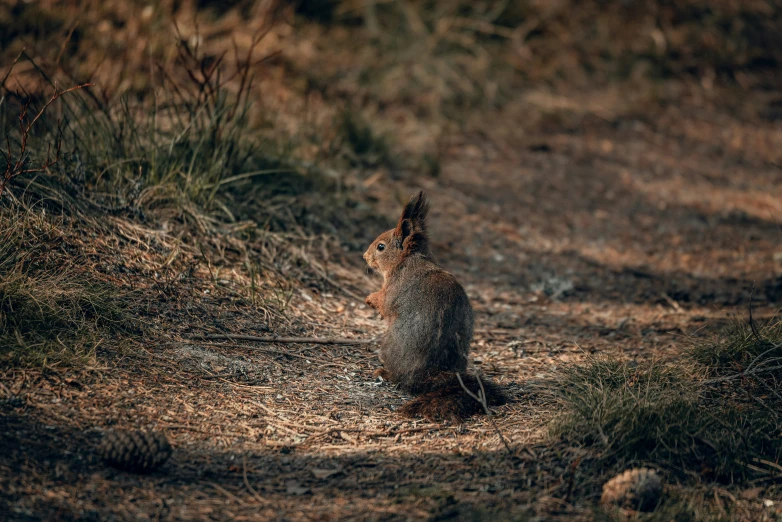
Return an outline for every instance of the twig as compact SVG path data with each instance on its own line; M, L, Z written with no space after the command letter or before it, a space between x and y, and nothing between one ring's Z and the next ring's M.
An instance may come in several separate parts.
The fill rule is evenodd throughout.
M218 339L241 340L251 341L264 343L299 344L350 345L359 345L370 344L377 342L377 338L367 339L329 338L301 337L262 337L239 334L210 334L194 338L189 340L195 341L205 339Z
M315 357L303 355L299 353L292 353L281 350L277 350L272 348L256 347L249 346L233 343L209 343L202 346L225 348L238 348L247 349L259 352L296 358L310 362L316 362L322 365L328 365L329 363ZM201 378L215 378L219 379L230 376L232 374L223 374L219 375L201 376Z
M579 465L581 461L581 457L579 455L571 464L569 467L569 471L568 484L567 491L565 495L564 500L566 502L568 501L573 490L576 470Z
M0 80L0 89L5 89L5 84L19 60L24 54L24 48L22 50L13 61L2 80Z
M758 462L766 465L776 469L780 472L782 472L782 466L776 463L766 460L758 458L754 458L752 459L754 462Z
M749 309L749 317L748 322L752 332L757 341L761 344L765 344L765 340L761 336L754 323L752 312L752 301L754 293L754 280L748 307Z
M208 435L213 436L217 435L216 433L195 427L182 424L162 424L159 426L169 429L176 430L178 429L191 431ZM220 433L221 437L226 435L231 436L237 436L233 435L224 433Z
M668 304L678 312L681 312L681 308L679 304L665 292L661 292L661 296Z
M245 485L248 490L252 495L259 503L264 504L264 501L257 492L250 484L247 476L246 457L243 456L243 480Z
M480 388L479 395L476 395L466 387L461 377L460 373L456 372L456 376L463 390L472 398L482 405L491 423L505 447L509 455L513 455L513 452L495 421L488 406L485 390L479 375L475 374Z
M55 153L52 159L51 154L51 143L47 149L46 159L40 166L32 167L28 164L32 161L27 148L29 136L34 125L42 116L49 106L62 96L71 92L93 86L93 84L85 83L60 91L55 87L54 93L31 119L28 113L32 100L30 97L22 106L18 118L19 137L18 150L15 160L10 138L6 135L7 152L0 151L5 162L4 172L0 178L0 196L14 178L25 174L45 172L61 160L62 132L59 119L57 125L57 134L55 142ZM6 77L1 83L5 83Z
M774 473L773 469L782 470L779 465L763 459L753 458L753 462L766 464L772 467L771 470L762 468L748 463L739 461L744 466L751 470L765 475L764 480L773 479L777 479L782 477L782 474Z
M353 432L358 434L367 438L382 437L389 437L403 434L437 430L440 431L444 428L437 426L426 426L409 428L398 430L398 426L386 430L370 432L360 428L348 428L336 426L309 436L302 444L307 444L319 438L333 433L346 432Z
M230 499L241 505L246 505L246 502L231 493L224 488L213 482L206 482L216 490L224 495Z

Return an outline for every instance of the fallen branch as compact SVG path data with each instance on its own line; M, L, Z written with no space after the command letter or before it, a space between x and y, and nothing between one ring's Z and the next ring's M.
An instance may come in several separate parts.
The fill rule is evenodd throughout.
M465 386L460 374L457 371L456 376L463 390L472 398L481 404L491 423L505 447L509 455L513 455L513 451L511 449L509 444L494 420L488 405L485 390L479 375L476 372L476 378L478 382L480 389L477 396Z
M263 337L239 334L211 334L189 339L195 341L207 339L222 339L251 341L264 343L297 344L309 344L358 345L371 344L377 342L377 338L367 339L329 338L301 337L278 337L274 336L268 337Z
M310 362L315 362L324 365L332 364L312 356L303 355L301 353L291 353L286 351L273 349L274 348L256 347L248 346L235 343L207 343L199 346L207 347L230 348L235 348L248 349L257 352L265 353L296 358ZM230 376L230 374L225 374L223 375L216 375L202 376L202 378L222 378ZM175 343L180 345L183 343Z

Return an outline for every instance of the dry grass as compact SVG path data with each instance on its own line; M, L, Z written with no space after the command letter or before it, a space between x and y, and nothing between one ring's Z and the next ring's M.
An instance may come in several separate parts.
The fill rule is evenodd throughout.
M121 332L127 333L133 328L123 304L122 291L103 281L96 279L94 275L80 266L80 253L72 251L65 237L63 220L53 219L38 208L23 209L13 205L0 209L0 272L4 273L0 281L0 355L5 365L46 365L95 363L95 350L101 343Z

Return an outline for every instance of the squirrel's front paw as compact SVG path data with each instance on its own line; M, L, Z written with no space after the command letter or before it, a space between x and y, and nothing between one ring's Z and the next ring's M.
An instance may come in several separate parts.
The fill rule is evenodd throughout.
M388 371L384 368L379 368L373 372L373 378L377 379L378 377L383 379L385 381L390 381L390 375Z
M376 310L378 310L379 306L378 297L379 297L377 292L369 295L365 298L365 304Z

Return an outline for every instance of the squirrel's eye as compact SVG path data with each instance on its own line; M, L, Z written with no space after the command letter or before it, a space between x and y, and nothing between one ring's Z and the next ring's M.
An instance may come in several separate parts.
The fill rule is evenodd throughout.
M379 251L383 251L385 248L385 244L383 243L379 243L377 246L377 250Z

